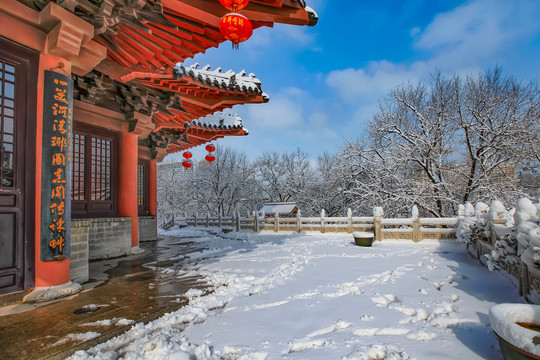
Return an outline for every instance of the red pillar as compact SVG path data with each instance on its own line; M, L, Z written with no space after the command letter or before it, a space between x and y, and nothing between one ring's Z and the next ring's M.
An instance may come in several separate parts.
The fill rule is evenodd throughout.
M132 217L132 247L139 246L138 235L138 230L137 177L138 153L138 135L125 132L121 135L119 144L118 185L118 212L120 217Z
M66 64L65 71L70 72L71 69L70 64L63 59L50 55L45 55L41 54L39 62L39 68L37 85L36 148L36 174L35 189L37 195L35 199L35 287L46 287L62 285L69 282L69 259L65 259L57 261L42 261L40 252L41 246L41 180L42 168L41 164L42 156L43 112L44 82L44 71L56 67L60 61Z
M157 216L157 160L153 159L155 160L150 160L149 167L149 173L148 180L149 178L148 199L148 210L150 216ZM157 220L156 222L155 236L157 237Z
M157 160L153 159L155 160L150 160L149 171L149 188L148 192L149 206L148 208L150 216L157 216Z

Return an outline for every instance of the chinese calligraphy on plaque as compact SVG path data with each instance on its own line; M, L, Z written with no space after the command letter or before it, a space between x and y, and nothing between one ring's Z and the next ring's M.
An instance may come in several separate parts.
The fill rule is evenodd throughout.
M44 83L42 161L41 230L41 261L58 260L69 257L70 247L71 201L72 141L73 103L73 84L70 77L51 71L45 71Z

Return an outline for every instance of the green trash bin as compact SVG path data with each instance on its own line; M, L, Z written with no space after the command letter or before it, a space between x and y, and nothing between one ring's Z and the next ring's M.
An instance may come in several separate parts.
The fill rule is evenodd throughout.
M372 244L374 240L374 233L368 232L354 232L353 235L355 242L355 244L359 246L370 247Z

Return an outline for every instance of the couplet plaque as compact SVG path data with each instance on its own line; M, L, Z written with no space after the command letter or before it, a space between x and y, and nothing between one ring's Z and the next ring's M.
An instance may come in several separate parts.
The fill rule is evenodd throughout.
M60 260L64 258L69 258L70 253L71 197L72 155L73 82L70 77L53 71L45 71L44 78L43 121L41 187L41 261Z

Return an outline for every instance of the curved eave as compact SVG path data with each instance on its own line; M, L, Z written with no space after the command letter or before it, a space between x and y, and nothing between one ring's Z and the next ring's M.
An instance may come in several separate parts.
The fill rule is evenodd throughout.
M179 142L175 144L170 144L165 151L169 154L175 153L187 150L191 148L205 144L227 136L247 136L247 131L243 128L235 130L217 129L201 128L197 127L191 128L185 130L186 138L186 142Z
M166 73L169 68L210 48L217 47L226 40L218 29L220 19L229 12L216 0L161 0L162 9L158 13L156 9L157 3L147 3L142 10L126 8L126 15L130 11L141 12L143 20L139 22L130 17L122 18L119 24L108 27L103 25L97 30L95 41L107 49L107 60L98 65L97 70L125 83L133 78L131 74L141 72ZM281 1L260 1L252 0L247 7L239 11L252 21L254 30L263 26L272 27L274 23L308 26L315 25L318 18L315 12L302 1L289 0ZM98 7L84 16L90 22L102 15ZM120 0L111 0L119 14L122 9Z

